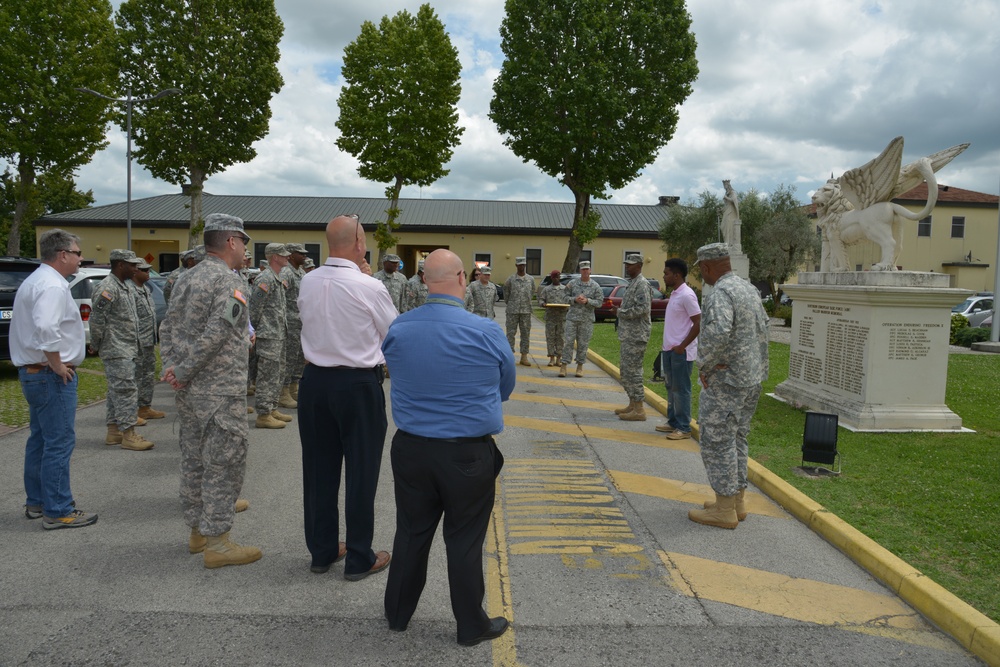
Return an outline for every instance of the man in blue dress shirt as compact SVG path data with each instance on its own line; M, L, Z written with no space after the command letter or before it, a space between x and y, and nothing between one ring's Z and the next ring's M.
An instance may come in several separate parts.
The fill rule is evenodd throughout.
M502 330L495 322L463 310L466 283L462 262L456 254L440 248L426 258L424 280L430 290L425 304L394 319L383 344L384 357L392 369L391 396L393 419L397 427L391 450L397 518L394 547L385 596L385 611L390 629L404 631L417 606L425 582L429 548L443 514L452 607L458 625L457 640L468 647L500 636L510 625L504 617L489 618L482 607L485 594L482 551L495 494L495 480L504 462L492 436L503 430L502 402L508 399L515 385L515 358Z

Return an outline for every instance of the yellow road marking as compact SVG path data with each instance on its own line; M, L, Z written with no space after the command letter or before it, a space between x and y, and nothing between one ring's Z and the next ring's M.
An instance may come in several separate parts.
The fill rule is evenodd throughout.
M684 554L659 551L659 556L670 572L671 581L680 592L691 597L724 603L785 618L899 639L912 643L957 650L953 643L937 635L918 613L906 606L897 596L877 593L714 561Z
M662 435L655 433L644 433L585 425L580 425L508 415L504 415L504 424L513 427L549 432L622 442L647 446L691 452L700 452L697 443L692 439L680 440L668 440Z
M607 411L612 411L623 406L617 403L610 403L562 398L538 395L513 393L510 397L510 400L514 400L553 405L561 405Z
M502 635L491 643L493 663L494 667L516 667L522 664L517 660L516 640L509 566L509 555L503 515L501 480L497 478L496 483L496 498L490 521L489 534L492 538L486 541L487 565L487 612L490 617L503 616L511 623L511 627Z
M590 383L568 377L566 378L549 378L525 375L517 377L517 383L528 383L564 387L575 389L588 389L602 391L607 391L621 386L617 384L604 384ZM554 367L552 372L556 372L558 367Z
M621 471L607 471L619 491L639 494L703 506L704 501L714 499L714 493L710 485L667 479ZM745 497L748 513L781 518L792 518L787 513L758 493L748 491Z

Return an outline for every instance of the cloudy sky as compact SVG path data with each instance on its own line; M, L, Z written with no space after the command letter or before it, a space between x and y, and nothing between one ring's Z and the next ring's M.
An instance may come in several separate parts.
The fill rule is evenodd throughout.
M838 175L875 157L895 135L905 136L904 163L966 141L972 146L939 174L941 183L996 195L1000 186L1000 4L993 0L883 0L689 0L701 74L682 109L674 138L637 180L612 195L611 203L654 204L660 194L679 196L686 202L707 190L722 194L721 179L730 178L737 190L773 191L779 184L792 185L802 202L833 173ZM385 185L360 180L353 157L335 147L343 47L357 37L361 23L406 9L415 15L419 0L374 0L320 4L309 0L275 0L285 26L280 67L286 85L272 101L271 131L256 147L257 159L208 178L208 193L382 197ZM500 70L499 27L504 14L503 0L439 0L433 4L459 52L463 70L459 121L466 129L445 177L428 188L404 187L403 197L500 200L573 201L568 190L510 151L487 116L493 81ZM93 190L98 206L125 200L125 135L112 125L109 146L77 174L78 187ZM133 198L176 192L178 187L153 178L136 163L133 170Z

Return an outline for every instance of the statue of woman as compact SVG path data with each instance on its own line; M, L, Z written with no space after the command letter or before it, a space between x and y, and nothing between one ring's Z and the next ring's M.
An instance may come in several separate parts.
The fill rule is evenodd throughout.
M729 180L723 180L725 194L723 200L722 227L723 241L729 245L730 253L738 253L742 252L741 243L741 223L739 215L739 208L738 195L731 185Z

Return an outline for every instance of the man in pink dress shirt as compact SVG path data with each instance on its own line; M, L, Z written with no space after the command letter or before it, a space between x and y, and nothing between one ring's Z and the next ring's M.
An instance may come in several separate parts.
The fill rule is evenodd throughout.
M312 558L311 571L318 574L328 572L330 565L346 557L344 576L348 581L357 581L386 568L391 560L388 551L373 552L374 504L387 425L381 345L397 313L386 287L373 277L365 258L366 238L357 216L338 216L328 224L326 232L330 255L324 264L302 278L298 300L302 324L301 340L306 365L300 385L298 408L303 464L305 536ZM338 497L343 466L346 482L345 507L346 539L340 542Z
M697 337L700 331L701 310L694 292L686 283L688 267L684 259L672 258L665 261L663 278L665 287L672 288L665 314L661 358L661 367L667 391L668 407L667 422L656 427L657 431L667 433L667 439L676 440L689 438L691 433L691 378L693 362L697 359Z

